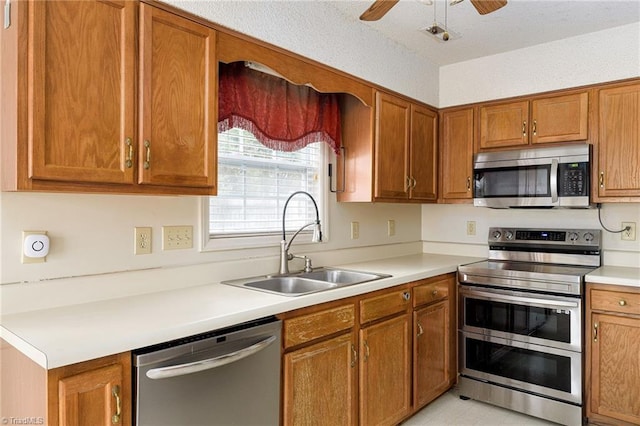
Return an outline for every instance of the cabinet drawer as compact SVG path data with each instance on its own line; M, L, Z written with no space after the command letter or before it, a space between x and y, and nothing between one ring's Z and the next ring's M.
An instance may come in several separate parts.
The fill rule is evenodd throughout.
M355 306L351 304L305 315L295 318L285 320L284 325L284 347L288 348L345 330L352 328L355 323Z
M413 288L413 306L415 307L426 304L445 299L449 296L449 289L450 279L444 279L433 282L419 285Z
M362 324L402 312L411 306L411 291L405 288L403 289L365 299L360 302L360 322Z
M593 289L591 291L591 310L601 310L632 314L640 315L640 293L635 293L616 291L599 290Z

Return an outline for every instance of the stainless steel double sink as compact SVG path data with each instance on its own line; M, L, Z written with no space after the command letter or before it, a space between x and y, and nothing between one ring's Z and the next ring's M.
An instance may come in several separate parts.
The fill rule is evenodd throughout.
M296 296L338 288L372 281L390 277L391 275L334 268L318 268L310 272L302 272L283 275L276 275L262 276L225 281L221 282L224 284L288 296Z

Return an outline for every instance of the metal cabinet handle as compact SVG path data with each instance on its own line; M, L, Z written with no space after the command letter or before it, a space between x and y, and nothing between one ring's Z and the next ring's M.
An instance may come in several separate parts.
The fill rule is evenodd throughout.
M128 149L127 156L125 160L125 164L126 168L132 168L133 164L133 146L132 139L128 137L127 137L125 141L125 145Z
M432 292L432 296L434 296L434 297L438 294L438 290L436 289L435 288Z
M116 401L116 412L112 417L112 423L115 424L119 423L120 421L122 409L121 399L120 394L120 386L116 385L112 388L112 395L115 399Z
M410 176L406 176L405 178L406 182L405 192L408 192L411 188L412 186L411 182L411 178Z
M467 181L466 185L467 191L470 191L471 189L471 178L469 175L467 178Z
M593 341L596 342L598 341L598 323L594 323L593 328Z
M352 368L356 366L357 360L357 352L354 344L351 344L352 357L351 366Z
M412 184L411 188L415 189L415 188L417 184L417 182L415 178L411 177L411 180Z
M525 121L523 121L522 132L523 138L526 138L527 132L526 134L526 130L527 122Z
M423 328L419 322L417 324L418 330L417 337L423 336L424 332Z
M370 350L368 344L366 340L364 340L363 344L365 348L364 362L367 362L370 354Z
M604 188L604 172L600 172L599 180L599 184L600 188Z
M533 122L533 125L532 132L535 137L537 134L537 122L535 119Z
M623 299L619 301L619 305L622 306L626 306L627 302Z
M143 164L144 169L149 169L150 167L151 154L150 149L150 142L149 140L145 140L144 142L144 146L146 149L146 159L144 163Z
M402 296L403 300L408 301L410 300L410 296L411 298L410 292L406 291L402 293Z
M343 163L342 172L342 184L340 189L337 188L337 182L336 185L336 189L333 189L332 179L333 171L333 166L330 162L328 165L329 187L330 192L335 193L340 193L345 192L346 188L346 149L341 145L340 150L343 158L342 165Z

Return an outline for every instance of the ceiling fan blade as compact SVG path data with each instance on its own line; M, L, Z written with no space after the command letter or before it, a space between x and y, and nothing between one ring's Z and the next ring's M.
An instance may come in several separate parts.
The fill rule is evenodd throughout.
M507 0L471 0L471 2L478 12L478 13L482 15L487 14L499 9L507 4Z
M359 20L369 21L373 21L378 20L384 16L399 0L377 0L360 16Z

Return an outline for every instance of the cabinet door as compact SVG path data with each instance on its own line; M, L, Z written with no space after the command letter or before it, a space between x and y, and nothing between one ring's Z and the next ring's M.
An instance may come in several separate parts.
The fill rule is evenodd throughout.
M473 108L461 109L463 110L448 111L442 112L441 164L440 177L443 199L471 199L473 196L471 188L473 168L474 140L474 112Z
M139 183L191 187L215 187L216 182L217 142L217 61L215 55L215 30L142 3L140 23L140 91Z
M640 319L595 313L591 317L592 330L591 347L591 389L588 415L594 413L607 417L613 423L622 421L640 425L640 357Z
M438 174L437 167L437 113L429 109L415 105L411 105L411 134L409 155L410 161L410 166L409 175L411 179L410 199L434 201L437 199L437 178Z
M375 198L399 199L403 200L408 198L408 156L410 113L410 104L405 101L383 93L378 92L376 102L375 168Z
M355 337L354 333L349 333L284 355L284 394L283 425L355 425L357 416L357 386L356 371L357 358Z
M123 404L130 404L124 400L123 387L123 365L116 364L63 378L58 381L58 413L59 425L92 426L126 425L130 423L129 418L129 410L123 413Z
M449 301L445 300L414 312L414 410L430 402L447 390L449 386Z
M593 184L598 184L598 197L640 197L640 84L615 88L599 90L598 120L599 132L597 144L598 160L598 175Z
M505 104L486 106L480 107L480 147L481 149L528 145L528 131L529 101L522 101Z
M531 104L531 112L530 135L532 144L539 143L560 142L586 140L588 136L588 92L533 100Z
M29 178L60 181L112 183L134 183L132 162L135 124L134 100L135 96L135 19L136 3L127 1L38 1L30 3L29 26L30 85L32 89L29 112L32 129L30 136L29 167Z
M385 425L395 424L408 415L411 409L411 402L410 398L411 386L410 316L406 314L368 327L360 331L360 424L364 426Z

